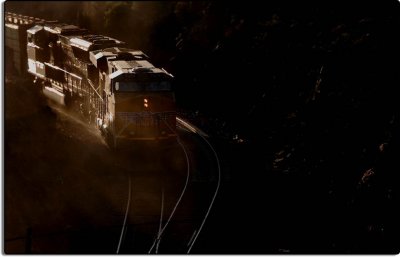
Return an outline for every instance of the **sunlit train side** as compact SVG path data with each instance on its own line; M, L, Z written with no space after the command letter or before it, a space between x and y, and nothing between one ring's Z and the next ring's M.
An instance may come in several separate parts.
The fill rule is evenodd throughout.
M175 137L176 120L175 99L171 84L173 80L173 76L164 70L154 67L143 52L126 48L123 42L106 36L90 34L86 29L82 29L77 26L35 19L29 19L29 26L13 26L15 14L6 13L6 24L11 31L16 30L21 36L21 30L26 30L26 39L21 39L14 41L7 41L10 48L21 48L21 41L25 40L27 56L26 60L28 72L35 76L35 80L45 95L82 113L90 123L94 124L100 129L110 145L116 146L123 142L128 142L132 140L153 140L171 138Z

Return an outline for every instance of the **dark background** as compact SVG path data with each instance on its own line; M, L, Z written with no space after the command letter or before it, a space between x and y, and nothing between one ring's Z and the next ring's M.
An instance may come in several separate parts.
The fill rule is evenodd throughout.
M125 41L130 47L142 50L149 55L154 64L165 68L175 76L175 92L180 115L190 120L210 134L223 160L224 172L229 175L211 221L210 230L204 229L208 239L202 245L204 253L271 253L278 252L313 253L398 253L398 243L395 239L398 225L396 174L399 170L395 157L399 147L399 109L397 89L399 85L399 55L400 3L396 1L369 3L316 2L286 3L241 3L197 1L189 2L168 2L5 2L5 10L47 19L71 23Z

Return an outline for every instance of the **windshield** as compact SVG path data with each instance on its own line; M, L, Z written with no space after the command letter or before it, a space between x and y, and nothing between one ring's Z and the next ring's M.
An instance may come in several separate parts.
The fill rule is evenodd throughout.
M171 91L171 84L169 81L149 82L129 82L117 81L119 82L115 82L115 91L118 92L128 92L147 91Z

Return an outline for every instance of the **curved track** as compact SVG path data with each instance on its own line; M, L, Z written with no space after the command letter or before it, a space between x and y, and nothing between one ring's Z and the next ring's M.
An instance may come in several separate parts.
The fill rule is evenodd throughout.
M15 95L20 97L7 102L14 103L7 110L7 121L14 122L12 128L21 133L10 133L9 148L25 154L18 158L9 154L13 161L8 162L8 169L18 172L7 172L8 188L23 188L19 196L8 190L9 202L7 216L8 238L13 238L24 233L27 227L33 227L35 236L32 249L40 248L41 253L144 253L185 252L196 243L202 232L215 200L214 185L215 181L208 187L209 183L197 183L197 176L208 181L211 174L214 180L215 167L213 153L198 135L203 136L207 141L207 135L179 117L177 123L179 136L173 146L154 143L150 145L144 144L145 150L138 146L126 152L112 153L97 130L82 120L81 116L71 110L53 103L40 95L32 95L37 89L27 82L18 86L8 87L8 97ZM22 223L15 219L19 210L27 214ZM36 235L45 235L58 232L57 238L49 237L38 239ZM37 103L41 103L37 111L30 111ZM27 128L31 130L31 135L23 136ZM23 160L30 160L27 165L22 165ZM159 198L165 198L161 202L161 216ZM37 202L39 192L43 197ZM57 215L47 215L54 210Z
M219 191L221 179L221 171L219 159L217 154L215 150L206 138L200 133L197 134L206 142L213 152L216 159L218 170L218 179L216 188L213 196L208 209L204 218L191 243L189 241L189 248L187 252L187 253L191 253L190 252L198 237L202 229L214 203L217 195Z
M158 253L158 246L161 239L161 237L171 220L186 191L187 187L189 183L190 171L190 166L189 157L187 152L179 137L177 135L177 141L184 153L186 158L187 168L187 174L185 184L179 197L167 221L165 224L162 228L158 233L157 236L149 250L148 253L151 253L154 247L157 245L156 249L156 253ZM172 129L166 122L165 124L172 130Z
M128 190L128 194L127 205L124 220L123 224L119 241L116 253L118 254L120 250L121 245L122 243L126 228L127 217L128 217L130 205L131 199L131 191L132 193L131 184L131 178L129 175L128 179L129 183Z
M185 154L187 166L187 174L185 184L180 195L179 196L174 207L174 208L169 216L167 221L160 231L159 232L156 239L154 241L148 253L152 253L151 252L156 244L159 244L161 237L168 225L175 213L176 209L181 201L186 191L186 189L189 183L190 169L189 157L187 152L185 148L179 138L178 136L177 140L182 149Z
M220 162L217 154L215 150L210 143L206 138L207 134L202 131L196 127L190 124L182 119L177 117L177 121L188 129L194 133L195 133L201 137L207 144L212 151L216 160L217 165L218 175L217 185L214 193L206 213L199 228L194 233L188 244L189 248L188 247L187 253L191 253L190 252L198 237L207 219L213 205L215 201L217 195L219 191L221 180L221 171Z

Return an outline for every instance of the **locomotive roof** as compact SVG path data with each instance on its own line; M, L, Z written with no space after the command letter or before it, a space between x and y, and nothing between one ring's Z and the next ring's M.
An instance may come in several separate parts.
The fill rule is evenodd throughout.
M135 74L144 74L160 76L167 76L172 77L172 75L167 72L163 69L159 69L147 60L149 58L143 52L131 49L122 48L117 47L109 48L100 51L94 51L90 53L98 60L104 56L107 60L109 65L116 69L116 70L108 76L112 79L119 77L126 77L135 76Z
M148 59L148 56L146 55L141 51L130 49L118 47L110 47L112 48L107 48L100 50L91 51L90 54L90 59L93 64L98 68L99 62L102 62L107 60L105 59L114 60L112 61L121 60L129 61L134 60L144 60Z
M82 34L87 33L87 29L83 29L78 27L77 26L63 23L59 23L56 21L52 22L46 21L45 25L44 26L45 30L46 30L52 33L64 35L69 34L79 35Z
M134 56L139 56L144 59L146 59L149 57L141 51L139 50L135 50L126 48L118 47L109 47L111 48L107 48L100 50L93 51L94 54L97 55L111 56L115 56L122 52L124 53L128 53Z
M117 60L119 61L114 61L112 62L115 67L120 70L132 70L139 69L146 70L144 69L150 70L154 68L155 68L151 63L146 60L142 61L133 61Z
M6 24L25 25L30 25L34 23L36 20L36 22L40 20L40 19L29 16L8 12L3 13L5 14L4 16Z
M27 30L28 33L32 34L36 34L37 32L42 30L43 28L43 26L37 25L35 25L35 26Z
M89 34L88 35L76 36L70 38L70 41L71 45L79 48L83 50L88 51L91 46L94 45L102 46L102 45L106 46L107 45L117 45L124 44L124 42L118 40L113 38L101 35L97 35Z
M113 79L122 76L130 76L133 74L143 73L152 74L162 75L164 74L172 77L173 76L168 73L162 69L157 68L147 60L133 60L129 61L123 60L114 60L110 59L110 64L117 69L116 71L109 75L110 79Z

